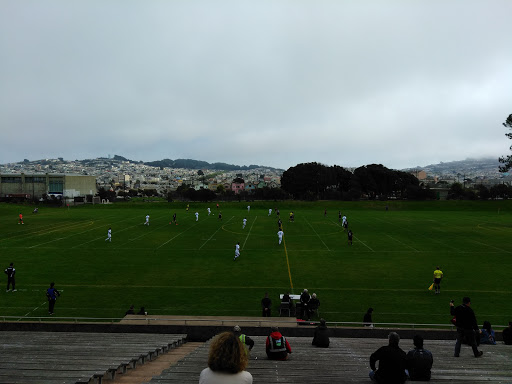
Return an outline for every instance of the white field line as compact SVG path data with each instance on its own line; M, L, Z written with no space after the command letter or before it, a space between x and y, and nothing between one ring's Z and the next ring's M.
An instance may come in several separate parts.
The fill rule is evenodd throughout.
M491 247L502 252L508 253L512 253L511 252L492 245L487 244L474 240L470 240L471 242L482 245L489 247Z
M355 235L353 235L353 238L368 248L371 252L376 252L364 242L360 240L359 241Z
M70 238L74 236L80 235L97 229L99 227L93 227L95 228L88 229L88 230L77 233L71 234L71 235L56 239L46 242L35 245L27 248L31 249L29 248L35 248L40 246L43 245L57 241L64 240ZM134 217L129 217L131 218L127 218L120 221L118 222L121 222L132 219ZM95 224L93 220L90 221L91 225ZM100 221L105 219L101 219L97 221ZM74 225L70 227L74 227L77 225ZM51 231L51 232L55 232L56 231ZM50 232L46 232L49 233L51 233Z
M258 216L255 216L255 217L252 223L245 240L242 246L242 249L245 249L245 245L248 239L254 224Z
M386 235L386 236L399 243L407 247L412 249L416 252L421 252L419 251L413 247L404 243L401 241L389 235Z
M30 311L25 314L24 317L26 317L40 308L45 304L47 303L45 302L42 303L42 304ZM22 318L20 318L16 321L18 321L22 320Z
M184 233L193 228L199 224L199 222L195 222L197 223L186 229L186 230L179 233L173 237L156 248L155 250L159 249L170 242L176 238L180 236Z
M420 236L424 238L428 238L431 242L437 243L449 248L450 248L455 251L459 251L459 249L455 247L453 247L448 244L444 242L442 242L433 237L428 237L421 233L415 232L412 233L416 236ZM378 220L387 224L391 224L395 226L395 227L408 232L412 232L409 228L400 226L386 221L379 218L375 219ZM441 232L441 230L433 228L433 231L436 231Z
M169 225L165 224L167 225L155 226L151 227L151 230L146 232L139 236L129 239L126 243L134 241L139 239L155 231L164 227L166 227ZM161 218L165 216L163 215L158 217L155 219L157 220ZM140 224L143 225L144 225L144 223Z
M323 240L319 235L314 228L307 219L306 217L305 220L310 227L311 227L313 231L324 245L329 252L330 252L330 250L328 246L327 246Z
M198 250L201 250L203 246L207 244L215 235L217 232L223 228L223 225L221 225L210 237L210 238L205 241L199 248ZM229 223L234 217L233 215L226 223Z

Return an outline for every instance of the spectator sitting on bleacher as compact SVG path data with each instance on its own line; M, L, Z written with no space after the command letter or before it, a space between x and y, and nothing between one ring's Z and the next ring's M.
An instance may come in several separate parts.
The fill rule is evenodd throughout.
M223 332L215 337L211 343L208 358L208 368L203 369L200 375L199 384L252 384L253 380L252 375L244 369L248 366L248 356L243 345L237 336L231 332Z
M326 326L326 322L324 318L320 319L320 324L315 330L314 337L312 343L312 345L319 347L326 348L330 347L329 346L330 341L329 338L329 331L327 327Z
M134 309L134 305L131 305L129 309L129 311L128 309L125 313L125 315L134 314L135 314Z
M512 321L510 321L508 327L509 328L505 328L502 333L504 343L507 345L512 345Z
M484 321L483 326L483 327L480 332L480 344L489 344L496 345L495 337L495 333L491 326L490 322L488 321Z
M406 380L406 354L399 346L400 336L395 332L391 332L388 336L389 344L380 348L370 356L370 364L371 370L369 374L371 380L375 381L380 384L403 384ZM379 361L379 367L377 371L376 367L376 362Z
M239 325L236 325L233 329L234 334L237 336L244 345L246 349L246 352L251 351L255 344L253 340L248 336L244 334L242 334L241 329Z
M268 358L272 360L287 360L289 353L292 354L291 348L288 342L285 338L279 331L278 326L274 326L270 329L272 330L271 334L267 337L266 342L266 353Z
M433 363L433 358L432 354L429 350L423 349L424 338L418 335L414 335L413 341L415 348L407 353L406 360L406 364L409 378L414 381L429 381L431 377L431 370Z

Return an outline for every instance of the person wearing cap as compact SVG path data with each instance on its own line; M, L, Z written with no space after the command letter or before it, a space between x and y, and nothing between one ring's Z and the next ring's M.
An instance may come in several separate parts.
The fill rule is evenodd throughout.
M253 340L248 336L242 333L239 325L236 325L233 330L234 333L240 340L244 345L246 349L246 352L251 351L255 344Z
M272 326L271 330L271 334L267 337L266 342L266 353L268 358L272 360L287 360L288 354L292 353L291 347L286 339L279 331L278 326Z
M315 330L314 337L312 342L312 346L313 345L317 347L328 348L330 343L329 336L329 332L327 326L326 328L326 323L325 319L321 318L320 320L320 324Z

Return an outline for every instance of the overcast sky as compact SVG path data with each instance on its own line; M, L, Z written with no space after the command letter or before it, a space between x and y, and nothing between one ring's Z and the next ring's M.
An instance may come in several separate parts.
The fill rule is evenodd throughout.
M478 157L497 157L510 154L506 128L501 125L512 111L512 1L508 0L384 0L289 0L217 1L175 0L127 0L39 1L0 0L0 163L61 157L69 161L117 154L139 161L184 158L241 165L258 164L286 169L300 163L313 161L349 167L378 163L396 169Z

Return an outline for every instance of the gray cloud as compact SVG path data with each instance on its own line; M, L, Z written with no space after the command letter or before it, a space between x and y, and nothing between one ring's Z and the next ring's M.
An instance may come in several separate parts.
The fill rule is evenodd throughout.
M0 125L2 129L0 163L59 156L69 159L115 154L142 161L183 157L240 164L262 164L285 168L307 160L352 167L379 162L392 169L481 156L499 157L510 150L501 122L512 112L510 92L512 88L512 37L508 25L512 4L509 0L471 1L454 0L412 1L214 1L48 1L4 2L0 14Z

